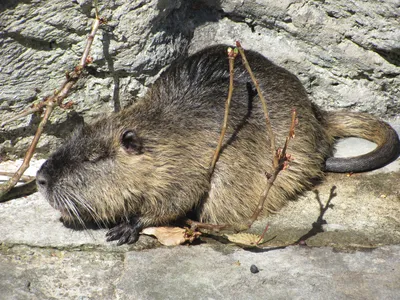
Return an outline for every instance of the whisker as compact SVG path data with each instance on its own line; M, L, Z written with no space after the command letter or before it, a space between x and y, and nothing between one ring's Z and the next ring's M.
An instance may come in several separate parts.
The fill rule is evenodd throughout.
M88 212L91 217L95 223L99 228L103 228L106 227L105 223L101 218L100 216L88 202L82 199L80 195L76 195L76 194L70 191L65 192L67 193L69 197L75 200L75 204L76 203L80 206L87 212Z
M69 191L64 190L60 193L57 191L56 195L58 196L58 200L63 204L61 207L65 208L72 221L77 220L85 230L86 226L81 216L80 215L75 203L71 200L75 198L68 192Z

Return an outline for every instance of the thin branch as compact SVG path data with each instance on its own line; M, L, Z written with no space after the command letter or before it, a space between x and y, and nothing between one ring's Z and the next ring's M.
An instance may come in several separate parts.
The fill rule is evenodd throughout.
M87 42L78 66L76 66L74 71L66 74L67 79L63 84L59 92L56 92L55 95L57 96L56 100L58 105L61 106L62 101L67 97L70 89L76 82L79 78L81 74L82 70L85 66L93 60L89 56L90 49L97 31L100 25L106 22L104 19L97 17L98 14L96 6L96 18L92 25L91 33L88 35ZM47 106L48 101L54 101L54 98L45 98L45 99L33 107L25 110L9 119L4 121L0 125L0 127L4 127L7 124L11 122L33 113L43 111L44 107Z
M269 192L275 181L280 171L284 170L288 168L288 163L291 159L290 154L289 156L286 152L290 139L294 137L294 129L297 123L296 110L292 109L292 119L290 128L289 133L286 139L284 147L282 149L278 149L273 156L273 160L277 162L277 166L274 169L273 174L267 174L267 184L261 195L258 205L252 216L248 219L247 224L250 228L261 212L264 206L266 200L268 196Z
M52 101L46 105L47 106L44 117L39 124L38 128L32 142L27 151L22 164L19 168L9 180L5 183L0 186L0 203L4 194L6 194L16 185L23 174L29 166L29 163L32 157L37 144L41 135L43 131L44 125L45 125L53 110L55 105Z
M84 50L83 54L81 58L80 63L81 68L84 68L87 64L89 61L88 60L90 49L96 33L100 25L104 23L106 21L103 19L98 17L97 12L97 6L96 9L96 18L95 18L93 23L91 32L88 37L86 46Z
M20 181L25 182L27 182L35 179L35 176L33 176L23 175L22 177L21 175ZM9 177L13 176L14 172L4 172L0 171L0 176L5 176Z
M225 110L224 119L218 143L213 156L209 171L210 176L211 176L214 170L217 161L219 157L220 152L224 138L227 126L230 106L231 101L233 92L233 87L234 65L234 61L238 53L237 50L233 50L232 48L228 48L229 69L230 78L228 94L225 105Z
M210 231L214 232L218 232L228 230L234 230L234 226L231 224L213 224L200 222L189 219L186 219L185 222L188 226L189 225L192 230L199 230L201 229Z
M97 19L101 19L99 17L98 4L98 0L94 0L95 15L96 20Z
M94 37L100 25L105 22L105 21L97 16L97 9L96 12L96 18L93 23L91 32L87 40L86 46L80 61L79 65L75 67L73 71L66 74L66 79L62 85L60 90L55 92L54 94L43 101L41 105L46 107L45 113L39 125L36 133L30 146L27 151L22 164L15 174L5 183L0 186L0 202L6 194L15 186L23 174L29 166L29 163L34 153L36 147L45 125L55 107L58 106L62 106L63 100L67 97L69 92L72 87L78 80L81 77L82 71L87 64L91 62L91 58L89 58L90 47L91 47Z
M260 88L257 80L251 69L244 52L244 50L241 45L239 41L236 41L236 46L242 58L243 62L243 64L248 72L254 84L257 91L259 97L261 101L265 117L266 124L267 128L267 131L269 136L271 148L272 153L274 154L276 150L276 147L275 136L273 132L272 126L270 121L268 109L266 101ZM274 159L273 163L273 167L277 167L277 163Z
M38 104L33 106L33 107L23 110L21 113L17 114L9 119L4 121L0 124L0 128L11 122L19 119L34 113L37 112L41 112L43 111L43 107L45 106L44 101L43 101Z
M37 191L36 179L34 177L33 179L21 185L16 186L13 188L6 194L1 198L0 199L0 203L8 201L13 199L22 197L27 196Z
M269 224L267 224L262 234L259 239L256 243L256 245L258 245L262 242L264 241L264 237L269 228Z
M230 230L243 231L249 229L261 213L270 190L280 171L288 168L288 164L292 157L286 153L286 152L290 139L294 138L295 134L295 127L298 123L296 111L295 109L292 110L291 123L290 129L283 148L276 149L275 142L275 136L271 124L267 104L260 88L258 82L253 73L242 48L240 42L236 42L238 51L242 57L243 63L251 78L256 88L262 104L265 116L267 131L270 140L273 168L273 174L266 174L267 178L267 184L260 197L259 202L252 216L245 222L238 224L212 224L197 222L190 220L186 223L193 227L191 228L210 230L216 232L223 230ZM230 61L230 83L228 97L226 102L225 117L217 149L214 154L213 161L211 167L213 168L215 165L225 132L230 101L233 90L233 58ZM258 243L262 240L269 226L267 225Z

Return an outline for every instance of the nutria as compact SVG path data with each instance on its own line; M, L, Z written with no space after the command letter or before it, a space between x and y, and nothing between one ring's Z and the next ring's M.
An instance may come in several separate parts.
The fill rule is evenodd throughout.
M177 61L156 81L145 97L126 109L103 118L91 125L85 125L73 134L70 140L59 149L46 161L37 174L37 182L39 189L53 207L60 210L64 221L85 223L91 221L111 228L107 235L109 240L118 240L119 244L136 242L139 231L144 227L170 223L191 213L200 221L214 223L228 223L239 222L251 215L266 184L265 172L271 172L271 150L266 131L264 115L258 97L240 58L236 59L234 78L234 90L227 132L221 154L211 178L209 174L209 167L219 136L229 84L228 61L226 51L228 46L220 45L203 50L189 57ZM292 107L297 110L299 121L296 131L296 138L291 141L288 151L294 159L287 170L280 173L265 204L264 212L275 212L298 193L310 187L312 179L321 178L324 171L345 172L362 172L380 167L397 158L400 151L400 143L396 132L387 124L369 115L345 112L324 112L311 103L304 88L294 75L254 51L247 51L247 57L268 102L271 121L277 140L277 145L282 145L290 127ZM355 158L332 158L334 139L346 136L357 136L376 142L379 146L371 153Z

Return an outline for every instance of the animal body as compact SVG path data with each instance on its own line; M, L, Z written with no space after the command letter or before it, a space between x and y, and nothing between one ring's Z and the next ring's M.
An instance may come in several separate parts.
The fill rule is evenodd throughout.
M80 129L44 163L37 175L38 188L54 208L60 210L64 221L75 223L95 222L111 228L108 234L108 240L118 240L119 244L135 242L141 229L145 227L168 224L190 214L202 222L217 223L236 223L248 218L255 209L266 183L266 172L272 172L272 156L261 105L250 78L240 59L236 59L234 75L234 88L227 131L221 153L213 174L209 177L209 167L219 136L224 114L229 82L228 60L226 54L227 46L219 45L201 51L189 57L177 61L159 78L144 97L131 106L101 119ZM396 132L387 124L369 115L345 112L324 112L311 103L304 88L294 75L254 51L247 51L247 57L268 103L270 117L277 144L283 146L290 127L292 109L296 108L299 121L296 131L296 138L291 141L288 151L294 159L287 170L281 172L273 186L263 209L264 213L275 212L300 192L310 187L312 179L321 178L324 171L345 172L362 172L380 167L395 159L399 155L400 145ZM353 158L332 158L334 139L346 136L358 136L377 143L377 148L369 154Z

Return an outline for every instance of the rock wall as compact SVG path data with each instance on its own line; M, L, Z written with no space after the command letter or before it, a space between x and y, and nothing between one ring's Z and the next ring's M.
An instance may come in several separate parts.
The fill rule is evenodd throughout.
M100 14L109 21L100 29L92 47L91 55L94 59L84 78L80 80L69 97L75 103L74 110L56 110L38 147L37 156L45 155L56 147L82 121L90 122L100 114L117 110L135 101L168 65L173 60L179 56L194 52L204 47L222 42L231 44L240 39L244 48L257 50L278 64L288 69L299 77L314 102L327 109L345 109L368 112L386 118L400 116L400 3L396 0L374 1L357 0L315 1L283 0L279 1L245 0L216 1L151 0L135 1L111 0L99 2ZM0 9L0 120L6 119L60 87L66 70L71 70L78 62L85 45L94 14L91 0L1 0ZM11 158L23 155L39 121L39 116L29 116L8 125L0 131L0 159Z

